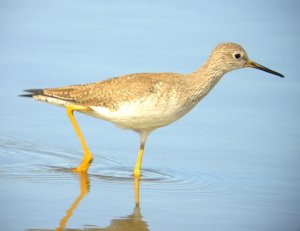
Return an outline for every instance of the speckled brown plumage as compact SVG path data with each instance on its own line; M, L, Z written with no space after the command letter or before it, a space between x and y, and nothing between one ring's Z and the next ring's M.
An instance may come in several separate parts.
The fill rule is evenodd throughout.
M267 68L250 60L245 51L240 45L232 43L224 43L219 45L214 49L206 63L194 72L188 74L168 73L143 73L126 75L94 83L89 84L68 86L59 88L52 88L27 90L28 94L22 95L33 97L34 99L65 107L67 108L67 113L73 125L85 152L82 163L74 170L79 171L87 171L92 160L92 156L84 140L77 123L73 115L73 111L77 111L109 121L122 128L134 130L140 134L141 144L134 172L135 177L139 177L144 148L145 143L149 134L154 130L160 127L165 126L179 119L187 113L204 97L209 93L222 77L227 72L246 67L252 67L283 77L283 75Z
M214 49L206 63L194 72L189 74L169 73L142 73L125 75L94 83L56 88L48 88L33 92L33 97L38 100L44 101L62 106L77 105L87 110L94 111L94 113L87 113L110 121L120 126L138 131L145 129L153 130L157 127L164 126L176 120L181 117L189 111L212 89L226 72L244 67L255 67L280 76L282 75L255 63L248 59L246 52L240 45L232 43L224 43L219 45ZM111 114L102 110L110 110ZM132 123L133 120L140 121L136 123ZM240 56L235 58L236 53ZM142 126L141 123L147 124Z
M138 74L134 74L122 76L94 83L89 84L68 86L60 88L47 88L42 91L44 95L72 102L86 107L93 106L101 106L116 110L120 103L137 99L147 95L155 94L159 89L159 85L164 83L171 86L174 80L175 81L180 84L184 76L180 74L172 73L140 73Z

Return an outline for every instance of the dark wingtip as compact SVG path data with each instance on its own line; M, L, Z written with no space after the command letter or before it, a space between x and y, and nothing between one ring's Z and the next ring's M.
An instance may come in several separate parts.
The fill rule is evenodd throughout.
M30 94L22 94L18 96L22 97L33 97L35 95L43 95L43 89L27 89L22 91L26 92Z
M27 89L23 91L36 95L43 94L43 89Z

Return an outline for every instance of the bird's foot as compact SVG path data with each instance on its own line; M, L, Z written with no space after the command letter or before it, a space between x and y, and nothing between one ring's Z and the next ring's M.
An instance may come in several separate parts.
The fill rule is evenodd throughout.
M88 160L83 160L80 165L79 165L75 168L70 169L74 172L87 172L87 169L88 171L90 165L91 165L93 159L92 158Z

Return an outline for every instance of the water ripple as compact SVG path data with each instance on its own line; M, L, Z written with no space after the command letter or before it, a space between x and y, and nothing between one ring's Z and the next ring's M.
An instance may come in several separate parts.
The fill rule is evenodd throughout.
M145 168L142 171L141 184L143 193L154 193L158 190L167 196L178 196L179 193L188 193L190 196L201 197L205 196L210 197L232 195L238 193L242 193L246 192L250 189L243 186L248 185L248 183L252 180L220 172L204 172L187 169L177 169L163 168L159 169ZM132 167L117 166L111 167L107 166L103 167L99 166L99 168L93 168L93 172L89 176L109 182L115 181L120 183L125 182L133 182ZM105 187L122 188L121 184L111 184L107 183Z
M65 166L66 163L76 163L81 156L81 151L62 150L61 148L40 146L27 142L6 141L0 140L0 160L4 160L1 167L0 174L1 179L23 179L38 181L60 181L72 183L74 179L74 173L70 171L70 166ZM192 169L174 169L163 167L158 168L142 168L141 186L142 193L153 193L159 190L163 195L170 196L178 196L178 194L183 193L196 197L202 196L212 197L230 195L246 192L250 187L246 188L242 185L249 185L252 180L221 172L204 172ZM111 158L101 157L102 158L90 167L89 176L93 183L93 187L98 187L109 190L124 190L128 191L128 183L132 183L134 178L132 174L132 163L121 163ZM57 166L59 162L63 166Z

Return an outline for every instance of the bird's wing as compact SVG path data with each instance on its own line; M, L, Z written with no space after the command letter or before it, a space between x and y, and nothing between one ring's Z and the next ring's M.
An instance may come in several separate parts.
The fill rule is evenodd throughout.
M43 91L44 95L75 103L86 107L93 106L101 106L108 107L112 109L117 109L121 102L134 100L136 98L140 98L146 95L148 95L154 92L158 89L159 84L166 83L165 75L173 75L175 79L182 75L174 73L141 73L137 74L132 74L106 80L99 82L83 85L76 85L57 88L44 89Z

